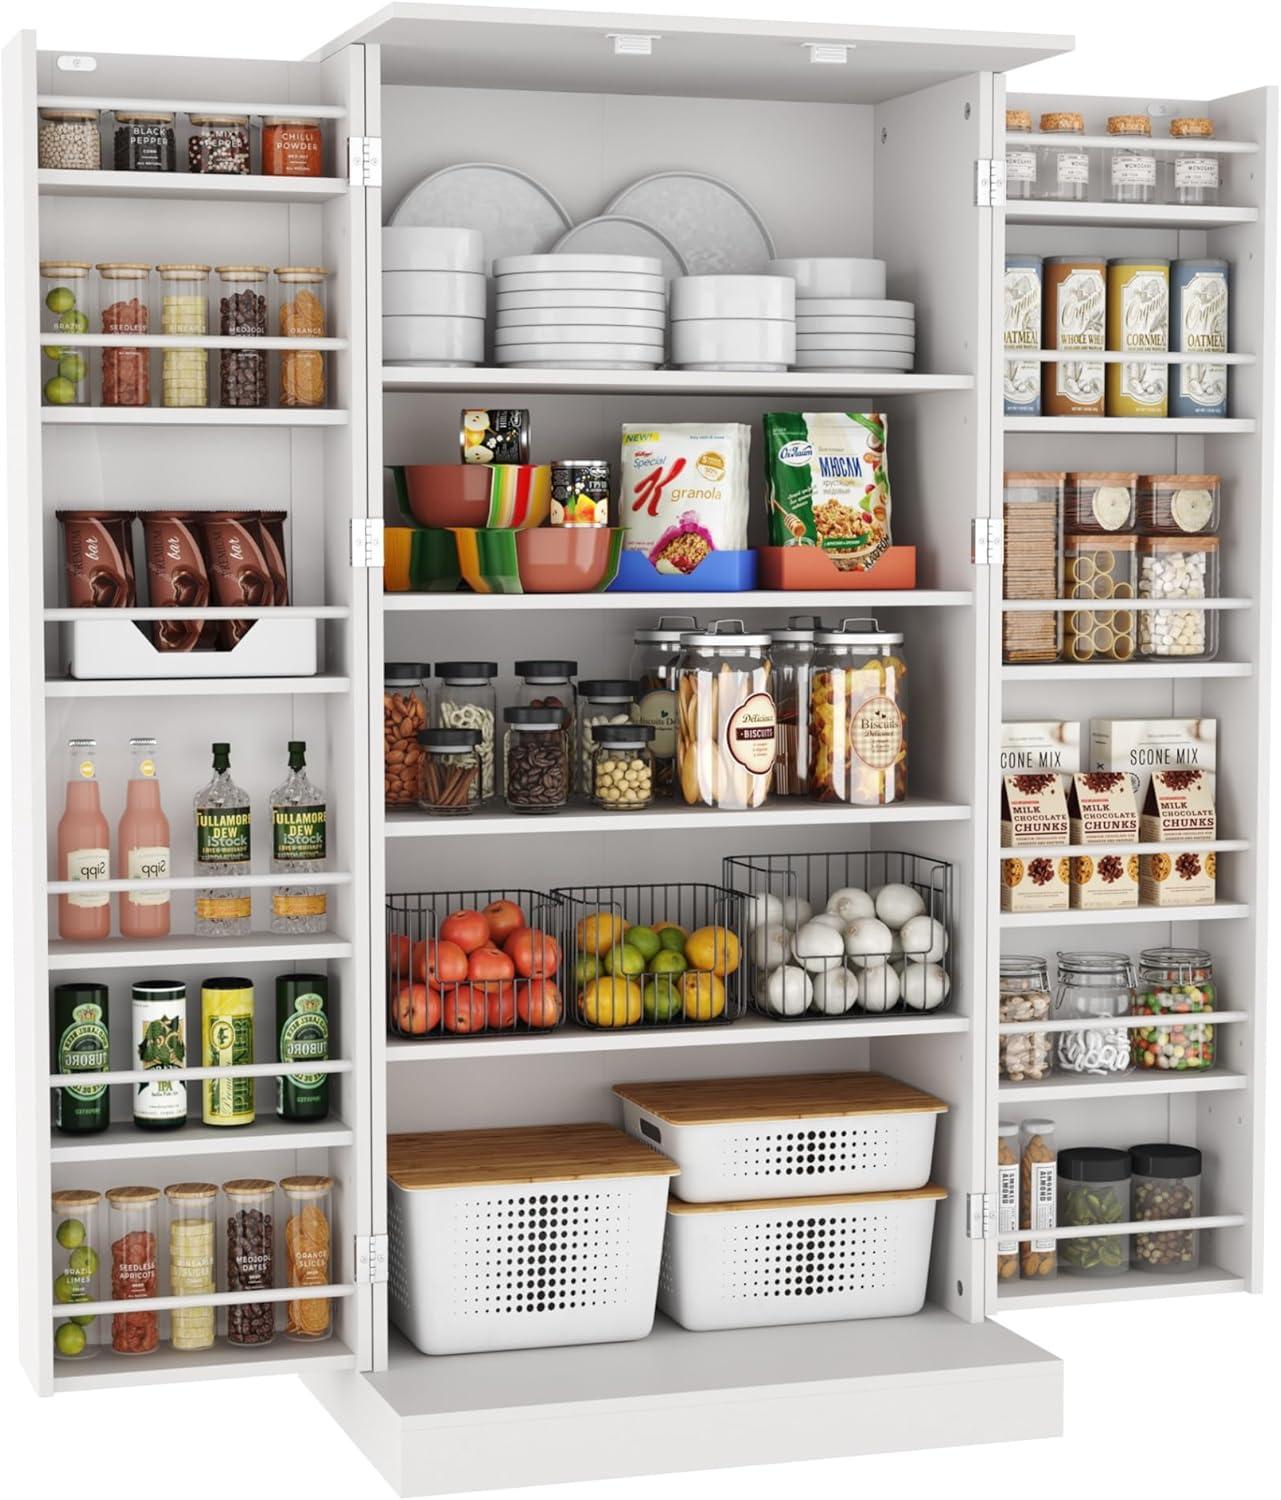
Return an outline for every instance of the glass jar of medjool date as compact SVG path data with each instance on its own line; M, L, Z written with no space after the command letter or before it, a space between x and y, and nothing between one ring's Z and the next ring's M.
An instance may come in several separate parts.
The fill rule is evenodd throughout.
M220 266L215 269L220 280L218 330L220 335L247 338L265 338L269 330L267 287L268 268L264 266ZM221 349L219 353L219 404L227 408L261 408L268 404L268 359L265 349Z

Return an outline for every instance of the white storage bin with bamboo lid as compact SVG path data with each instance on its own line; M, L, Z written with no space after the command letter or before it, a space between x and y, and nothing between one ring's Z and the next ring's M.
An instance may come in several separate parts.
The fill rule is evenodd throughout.
M697 1204L669 1200L658 1298L660 1310L688 1330L699 1331L911 1315L920 1311L925 1299L936 1204L948 1195L942 1188L929 1184L907 1191Z
M573 1124L394 1135L388 1139L390 1317L421 1353L436 1355L631 1340L647 1336L653 1324L669 1178L680 1170L671 1160L609 1124Z
M936 1119L949 1106L935 1097L884 1075L867 1072L832 1073L615 1085L623 1105L625 1130L667 1153L680 1167L672 1192L686 1203L719 1203L731 1201L915 1190L929 1183Z

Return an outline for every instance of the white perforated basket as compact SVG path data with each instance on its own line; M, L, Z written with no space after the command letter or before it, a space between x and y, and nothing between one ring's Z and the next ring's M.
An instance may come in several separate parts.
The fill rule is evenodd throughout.
M910 1194L812 1198L789 1201L715 1205L669 1204L658 1295L659 1308L683 1327L698 1331L910 1315L921 1310L925 1296L936 1201L946 1195L942 1189L927 1187Z
M936 1120L947 1106L934 1097L877 1074L851 1073L617 1086L627 1132L651 1144L680 1165L671 1191L684 1202L706 1203L921 1189L930 1179Z
M561 1177L541 1176L532 1181L407 1188L389 1179L390 1318L424 1354L438 1355L639 1339L650 1333L653 1321L671 1163L646 1150L653 1169L642 1162L640 1175L582 1175L570 1165Z

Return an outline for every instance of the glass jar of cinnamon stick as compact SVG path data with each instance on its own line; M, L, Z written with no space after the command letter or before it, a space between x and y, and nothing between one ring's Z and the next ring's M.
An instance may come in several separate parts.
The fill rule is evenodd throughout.
M419 808L428 813L438 815L458 815L471 813L482 803L481 754L482 731L472 728L440 728L421 732L417 737L420 753Z

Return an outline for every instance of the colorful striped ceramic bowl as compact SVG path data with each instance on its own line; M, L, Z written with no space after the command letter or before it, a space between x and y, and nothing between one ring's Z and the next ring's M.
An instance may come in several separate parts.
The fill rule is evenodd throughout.
M546 528L518 532L454 527L459 569L464 580L477 593L574 593L600 591L609 586L617 573L622 550L623 528Z
M457 464L405 466L397 472L403 476L403 497L413 518L422 526L436 528L458 527L521 530L540 526L550 514L551 488L551 466L500 464L486 466Z

